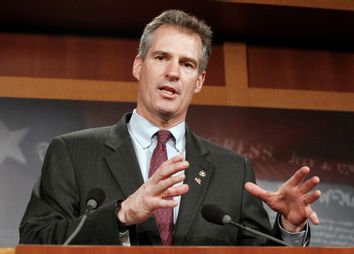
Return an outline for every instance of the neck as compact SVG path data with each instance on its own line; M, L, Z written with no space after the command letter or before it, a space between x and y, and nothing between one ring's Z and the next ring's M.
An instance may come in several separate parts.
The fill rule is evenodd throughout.
M141 116L152 123L157 127L162 130L165 130L171 128L180 123L184 121L185 121L186 114L178 118L172 118L167 115L158 115L152 114L148 112L142 110L137 107L136 112Z

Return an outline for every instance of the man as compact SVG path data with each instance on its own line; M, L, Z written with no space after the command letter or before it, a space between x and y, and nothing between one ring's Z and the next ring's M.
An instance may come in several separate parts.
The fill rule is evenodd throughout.
M309 236L307 220L315 224L320 223L310 205L320 197L320 191L310 192L319 182L319 178L315 177L303 182L310 169L306 167L301 168L276 193L269 193L254 184L254 175L246 159L194 135L185 124L186 114L194 93L200 92L206 75L205 69L211 50L211 30L205 23L181 11L171 10L163 13L146 26L140 42L139 52L133 64L133 75L138 81L138 96L136 110L131 114L127 114L114 126L81 131L55 138L48 149L40 180L34 188L29 205L20 226L20 243L33 243L62 244L76 228L86 208L87 193L94 187L102 189L106 196L104 204L91 214L80 232L71 243L78 244L191 245L254 245L269 244L265 240L243 231L231 227L214 225L203 219L200 212L204 204L215 204L228 212L237 222L301 245L308 244ZM271 233L267 215L259 198L280 214Z

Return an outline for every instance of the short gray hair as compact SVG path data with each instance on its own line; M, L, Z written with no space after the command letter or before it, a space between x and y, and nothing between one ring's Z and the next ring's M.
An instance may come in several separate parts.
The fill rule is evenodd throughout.
M147 24L142 35L140 39L139 50L139 56L144 60L151 46L153 37L153 32L161 26L164 25L172 25L182 29L186 29L196 33L200 36L202 44L202 49L201 56L199 60L199 73L203 72L206 69L209 57L211 53L212 35L212 31L210 27L202 20L197 19L195 16L192 16L180 10L168 10L163 12L158 16L153 19L149 24Z

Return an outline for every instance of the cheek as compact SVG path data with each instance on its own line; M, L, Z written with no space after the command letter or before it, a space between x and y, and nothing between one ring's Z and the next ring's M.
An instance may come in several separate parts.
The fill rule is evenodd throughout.
M194 79L192 80L191 80L188 87L188 92L187 90L188 95L193 96L193 95L196 91L198 86L197 85L197 81L198 80Z
M194 85L190 87L189 86L188 90L186 90L184 95L183 102L185 104L189 104L191 101L195 92L194 93L195 89L195 86Z

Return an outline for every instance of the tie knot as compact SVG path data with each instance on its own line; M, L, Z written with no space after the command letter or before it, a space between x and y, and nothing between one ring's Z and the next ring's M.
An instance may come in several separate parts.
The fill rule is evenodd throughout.
M167 142L169 138L171 138L172 135L170 131L166 130L159 130L157 133L157 139L159 143L167 144L165 143Z

